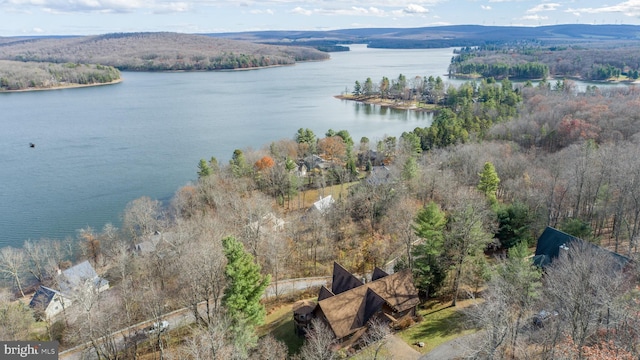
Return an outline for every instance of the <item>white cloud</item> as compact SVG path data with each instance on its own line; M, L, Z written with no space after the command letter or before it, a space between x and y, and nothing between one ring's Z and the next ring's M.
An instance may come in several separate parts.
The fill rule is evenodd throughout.
M527 13L535 13L545 11L553 11L557 9L557 8L561 6L561 4L555 3L542 3L532 8L527 10Z
M598 7L571 9L569 9L565 12L569 12L574 14L585 13L591 14L612 13L621 13L627 16L634 17L640 17L640 0L629 0L615 5Z
M305 8L300 7L296 7L290 11L290 13L295 14L304 15L309 16L313 14L313 11L304 9Z
M186 12L190 10L190 6L189 3L185 2L173 2L166 4L162 4L155 9L154 13L158 14L175 13Z
M54 13L89 12L112 13L126 13L134 11L137 9L146 8L150 10L157 10L174 8L179 9L183 7L185 3L161 2L156 4L153 0L149 3L143 0L71 0L67 1L63 0L8 0L3 3L10 6L40 8L43 12ZM0 5L4 5L1 1Z
M549 19L548 18L547 16L543 16L536 14L534 15L526 15L521 18L523 20L530 20L537 21Z
M409 13L425 13L425 7L432 6L450 0L352 0L340 1L318 0L251 0L240 2L236 0L197 0L193 1L157 0L0 0L0 8L15 11L27 8L38 9L51 13L94 12L119 13L126 13L141 9L150 12L167 12L171 11L182 12L202 6L225 6L229 7L248 6L259 4L263 6L289 4L296 9L307 9L313 6L322 7L330 11L330 5L353 10L358 8L367 9L369 14L376 13L371 9L392 8L403 8Z
M491 10L492 8L491 6L485 5L481 5L481 9L484 10Z
M44 30L43 29L38 27L34 27L32 30L33 33L44 33Z
M410 4L406 7L402 11L409 14L424 14L429 12L430 11L426 8L420 5L414 4Z
M249 12L252 14L263 14L274 15L275 13L273 10L269 9L264 10L258 9L253 9Z
M341 9L335 8L321 9L305 10L300 8L301 10L294 9L291 13L295 13L307 15L315 14L329 16L376 16L380 17L387 16L387 13L383 10L373 7L366 8L362 7L357 7L353 6L355 7Z
M369 10L370 13L374 15L384 15L385 13L385 11L375 7L370 7Z

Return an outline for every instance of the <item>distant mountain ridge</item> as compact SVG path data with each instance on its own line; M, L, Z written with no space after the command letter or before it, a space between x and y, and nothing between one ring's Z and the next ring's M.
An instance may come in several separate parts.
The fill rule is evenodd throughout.
M347 43L366 43L371 47L398 48L422 48L476 45L483 43L504 42L527 40L546 42L566 42L570 41L595 42L607 40L632 41L640 41L640 25L603 25L566 24L536 27L508 26L460 25L413 28L367 28L320 31L265 31L203 34L210 36L221 38L276 44L302 45L321 42L328 44Z

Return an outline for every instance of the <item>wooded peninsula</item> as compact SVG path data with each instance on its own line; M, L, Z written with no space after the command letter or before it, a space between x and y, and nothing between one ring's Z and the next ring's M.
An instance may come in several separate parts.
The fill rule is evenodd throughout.
M200 71L250 69L273 66L292 65L300 61L310 61L325 60L329 58L329 54L309 47L279 46L216 38L208 36L172 33L118 33L105 35L80 37L16 39L4 38L0 45L0 78L0 91L52 88L76 84L81 85L110 83L121 78L118 71Z

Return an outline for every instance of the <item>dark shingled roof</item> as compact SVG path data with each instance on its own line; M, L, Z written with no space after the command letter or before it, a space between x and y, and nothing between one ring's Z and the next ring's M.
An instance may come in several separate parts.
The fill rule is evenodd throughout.
M371 280L374 281L378 279L382 278L389 275L388 273L377 267L375 267L373 272Z
M43 286L39 286L39 287L34 294L31 301L28 305L32 308L42 309L46 309L49 304L53 299L56 293L59 293L52 289Z
M333 294L337 295L341 293L360 286L364 283L339 264L336 262L334 262L333 277L332 282L332 286L331 290Z
M572 242L577 240L582 241L570 235L551 227L547 227L543 232L538 239L534 258L534 262L537 266L544 267L548 265L559 256L560 246L564 245L568 246Z
M410 270L406 269L400 272L389 275L343 292L318 302L318 307L324 315L333 332L338 338L342 338L365 326L370 317L386 304L395 312L403 312L419 304L418 293L413 283L413 278Z
M364 300L362 304L361 309L358 313L357 322L354 322L354 327L359 326L364 326L369 320L385 303L385 299L376 293L370 288L368 288Z
M631 260L626 257L570 235L561 231L551 227L547 227L543 232L538 239L534 260L534 264L540 267L545 267L551 264L559 255L561 246L565 246L569 247L572 243L578 244L578 246L589 246L600 251L610 254L623 269Z
M323 285L320 289L318 297L318 301L320 301L333 296L336 295L332 293L327 287Z

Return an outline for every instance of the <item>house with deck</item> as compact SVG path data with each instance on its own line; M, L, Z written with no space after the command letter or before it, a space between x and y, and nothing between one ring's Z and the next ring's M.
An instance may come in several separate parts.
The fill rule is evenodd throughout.
M313 305L308 303L294 307L294 319L296 323L296 332L303 335L314 317L326 323L333 333L341 347L352 346L366 332L371 321L375 318L390 324L397 323L408 317L414 317L419 303L418 292L414 285L412 272L408 269L393 274L389 274L378 268L375 269L369 282L365 282L352 274L338 263L334 263L333 274L331 288L323 286L319 292L317 304Z

